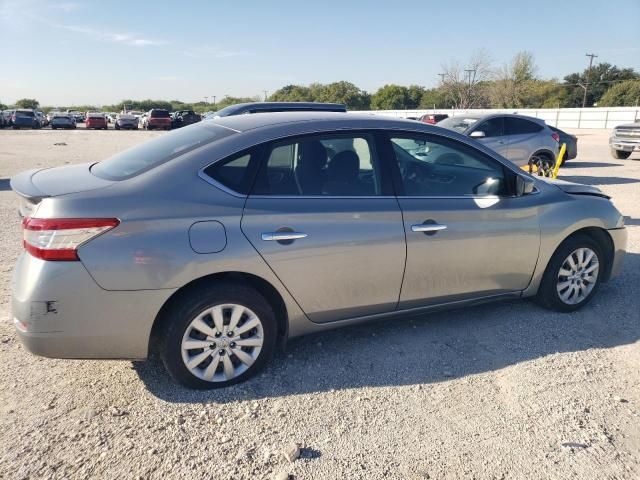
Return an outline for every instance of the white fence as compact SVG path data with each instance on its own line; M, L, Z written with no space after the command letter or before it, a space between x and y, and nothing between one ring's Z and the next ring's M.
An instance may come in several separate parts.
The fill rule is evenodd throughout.
M613 107L599 108L586 108L534 109L475 109L465 110L443 109L415 110L381 110L355 113L367 113L390 116L398 118L417 117L430 113L444 113L450 116L460 116L474 114L507 113L516 113L539 118L545 120L547 124L561 128L588 129L609 129L621 124L630 123L640 120L640 107Z

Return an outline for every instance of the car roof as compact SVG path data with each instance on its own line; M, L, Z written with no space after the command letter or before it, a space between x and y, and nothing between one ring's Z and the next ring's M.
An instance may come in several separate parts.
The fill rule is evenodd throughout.
M288 124L305 123L308 127L317 126L319 130L325 130L345 128L351 129L368 128L417 129L442 133L442 129L433 130L433 126L409 120L379 115L359 113L348 113L317 111L319 112L296 112L289 111L285 112L272 112L247 115L230 116L204 120L204 122L212 122L235 131L239 133L257 129L282 129Z
M344 104L332 103L310 102L251 102L247 103L234 104L224 109L232 115L254 109L259 110L266 110L279 108L284 110L284 108L293 110L297 109L327 111L325 110L346 112L346 107Z

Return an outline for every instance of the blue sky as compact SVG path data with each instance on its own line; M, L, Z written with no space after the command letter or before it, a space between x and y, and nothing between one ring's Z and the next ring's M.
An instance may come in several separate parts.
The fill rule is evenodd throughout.
M587 66L586 52L597 53L598 60L640 70L640 0L506 1L397 0L381 2L348 0L296 1L180 1L110 0L90 1L0 0L0 31L4 32L0 48L0 102L10 103L21 97L34 97L46 105L115 103L125 98L155 98L197 101L212 95L254 96L292 83L301 84L347 80L370 92L387 83L437 85L442 63L456 59L463 63L475 49L485 48L498 68L521 49L534 53L540 77L558 78Z

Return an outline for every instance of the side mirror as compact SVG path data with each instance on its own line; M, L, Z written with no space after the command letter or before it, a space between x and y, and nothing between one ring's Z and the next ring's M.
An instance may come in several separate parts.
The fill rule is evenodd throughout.
M482 138L486 137L486 135L484 131L477 131L479 130L471 132L470 137L473 138Z
M530 194L534 191L535 183L533 179L521 176L522 175L516 175L516 196L522 196Z

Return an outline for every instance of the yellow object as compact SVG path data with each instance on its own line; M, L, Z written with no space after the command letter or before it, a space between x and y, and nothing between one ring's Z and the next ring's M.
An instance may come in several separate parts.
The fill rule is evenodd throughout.
M555 166L553 170L552 177L553 178L557 178L562 161L566 152L566 145L567 144L563 143L557 158Z
M550 178L557 178L562 161L566 152L566 144L563 143L560 149L555 165L550 173ZM532 174L537 172L538 168L536 164L530 163L529 165L523 166L520 168ZM546 176L545 172L543 172L543 175Z

